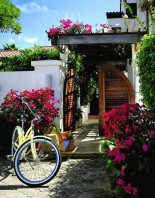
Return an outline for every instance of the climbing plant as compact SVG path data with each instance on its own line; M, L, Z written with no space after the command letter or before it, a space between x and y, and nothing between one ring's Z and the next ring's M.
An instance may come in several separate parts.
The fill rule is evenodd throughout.
M98 85L97 82L98 81L97 78L98 74L97 73L97 68L93 65L86 65L84 59L85 61L86 56L79 53L75 53L73 50L69 55L68 65L70 70L71 68L75 69L75 91L77 96L80 97L81 101L81 105L87 106L86 105L92 100L92 96L95 91L96 90Z
M147 107L148 109L155 110L155 69L155 44L154 46L155 40L155 31L154 31L149 35L145 35L142 39L140 50L137 55L136 58L136 62L139 68L138 73L140 85L140 92L143 98L142 100Z

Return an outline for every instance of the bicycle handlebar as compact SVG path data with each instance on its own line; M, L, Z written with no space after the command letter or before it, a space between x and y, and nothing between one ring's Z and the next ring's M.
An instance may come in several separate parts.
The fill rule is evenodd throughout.
M40 120L41 118L38 114L34 113L27 102L24 100L18 97L14 98L18 100L21 102L26 105L29 110L35 118L36 120Z

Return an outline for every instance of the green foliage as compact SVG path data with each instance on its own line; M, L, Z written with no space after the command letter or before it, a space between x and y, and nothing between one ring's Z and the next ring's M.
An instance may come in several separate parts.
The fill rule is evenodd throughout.
M140 49L136 57L136 62L138 66L139 70L138 73L140 85L140 92L143 98L143 101L147 108L151 110L155 110L155 69L155 31L154 31L150 34L152 35L146 35L143 37Z
M56 60L60 59L59 56L59 52L58 50L53 48L53 49L46 50L40 47L36 47L35 49L27 49L23 50L21 55L14 56L8 57L9 58L5 61L3 63L1 67L3 68L3 71L30 71L34 69L31 65L31 61L39 60L56 59Z
M68 65L68 69L75 69L76 74L75 75L76 81L75 88L78 94L78 91L79 87L82 83L82 79L81 77L84 71L84 65L83 67L84 63L83 62L84 56L80 54L73 52L72 51L69 55Z
M87 106L86 105L92 100L92 96L95 91L97 88L97 76L98 76L97 72L97 68L93 65L89 65L89 66L84 64L85 55L82 55L78 53L72 52L71 52L69 56L69 62L68 60L69 69L73 68L74 70L75 68L75 80L76 78L75 85L75 89L77 96L80 96L81 100L81 105Z
M18 50L18 46L17 48L16 46L13 42L13 44L9 44L3 45L5 51L6 50Z
M144 27L146 26L145 22L146 24L146 21L142 21L139 17L134 15L132 8L130 7L131 6L126 3L124 3L124 5L126 9L127 10L128 10L131 16L135 18L136 18L137 22L138 22L142 29L146 29L146 31L148 27Z
M155 23L155 0L146 0L144 1L140 0L139 4L139 8L140 7L142 11L146 11L150 14L150 18L152 23Z
M154 5L151 6L149 12L150 10L151 20L154 25L155 21L155 3L154 1Z
M19 22L20 14L20 9L15 6L8 0L0 0L0 32L5 32L12 31L10 32L18 34L21 33L21 26Z

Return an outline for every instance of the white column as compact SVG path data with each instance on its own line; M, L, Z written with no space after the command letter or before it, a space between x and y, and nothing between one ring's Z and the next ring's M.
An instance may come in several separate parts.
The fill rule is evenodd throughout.
M141 101L142 97L139 90L139 84L140 86L139 81L139 76L137 75L138 73L138 67L135 61L136 57L136 54L137 52L135 44L132 44L132 61L131 65L133 73L133 85L135 93L135 102L139 103L143 103Z

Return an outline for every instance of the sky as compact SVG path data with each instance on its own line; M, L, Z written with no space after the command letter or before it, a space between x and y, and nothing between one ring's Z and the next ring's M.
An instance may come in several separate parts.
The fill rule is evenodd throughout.
M36 45L41 46L50 46L51 44L47 36L46 29L48 32L52 25L58 27L60 24L60 20L65 19L69 19L73 22L77 21L90 24L95 28L97 24L99 25L107 22L106 16L106 12L115 12L119 11L120 7L119 0L10 0L15 6L20 8L21 12L20 22L22 27L22 33L18 35L11 33L0 33L0 49L3 49L4 45L13 43L20 49L30 48Z

